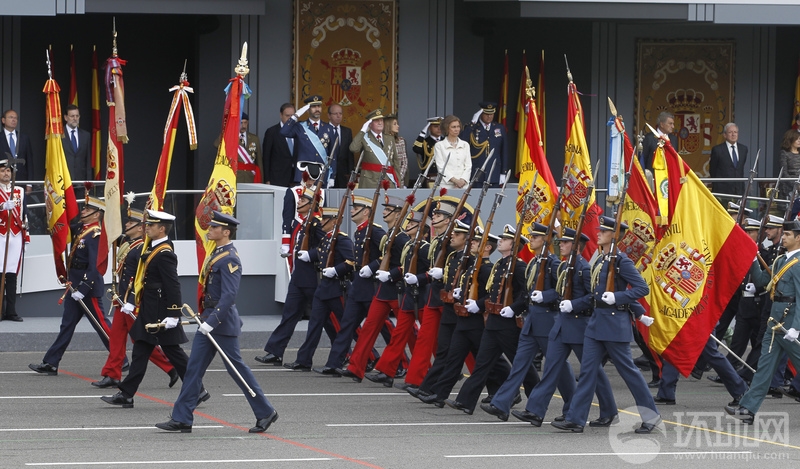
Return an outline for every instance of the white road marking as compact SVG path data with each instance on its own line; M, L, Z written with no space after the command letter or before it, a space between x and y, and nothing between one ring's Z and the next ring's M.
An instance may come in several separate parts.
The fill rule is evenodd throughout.
M415 423L371 423L349 424L325 424L329 427L368 427L417 426L459 426L482 425L530 425L530 423L524 422L419 422Z
M473 455L445 455L446 458L496 458L519 457L561 457L570 456L575 457L598 456L629 456L662 455L666 456L679 455L699 455L703 454L708 455L717 454L721 455L734 454L752 454L752 451L740 451L736 452L732 451L686 451L682 452L647 452L635 453L637 452L625 453L609 452L601 453L597 452L589 453L547 453L525 454L495 454Z
M174 464L209 464L232 463L276 462L299 462L330 461L336 458L298 458L294 459L284 458L276 459L265 459L211 460L171 460L149 461L123 461L71 462L26 463L26 466L89 466L98 465L103 466L126 465L151 465Z
M367 392L363 393L294 393L272 394L265 394L266 397L316 397L339 396L406 396L406 393L370 393ZM226 397L243 397L245 394L234 393L236 394L221 394Z
M150 430L156 430L155 424L150 426L111 427L61 427L39 428L0 428L0 432L17 432L40 431L86 431L109 430L141 430L145 429ZM194 425L193 430L199 429L224 428L224 425Z

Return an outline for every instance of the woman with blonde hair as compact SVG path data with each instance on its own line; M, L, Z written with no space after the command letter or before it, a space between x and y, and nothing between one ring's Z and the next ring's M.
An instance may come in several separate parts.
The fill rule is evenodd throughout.
M438 171L442 176L441 186L450 189L466 188L469 183L472 165L469 143L459 138L462 127L460 119L453 115L448 115L443 120L441 125L445 138L434 145L434 161ZM448 160L446 168L444 162Z

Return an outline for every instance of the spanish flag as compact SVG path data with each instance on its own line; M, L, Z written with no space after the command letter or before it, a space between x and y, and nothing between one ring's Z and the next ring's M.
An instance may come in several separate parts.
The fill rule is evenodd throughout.
M545 74L544 61L545 51L542 49L541 54L537 90L537 97L536 101L537 105L537 112L539 120L539 126L543 150L545 154L547 153L546 146L546 134L545 89Z
M517 110L515 128L517 132L516 163L515 168L515 176L519 177L523 171L523 167L526 162L530 161L530 151L527 145L525 133L527 127L525 106L527 101L526 92L528 77L526 54L523 49L522 60L522 72L519 96L517 103Z
M582 209L583 202L588 194L589 185L594 183L588 148L585 137L584 124L584 117L577 89L574 83L571 79L568 86L567 139L565 150L566 186L563 197L560 201L562 224L573 229L577 228ZM599 216L603 215L603 210L597 205L594 192L591 192L582 230L589 238L582 255L589 260L597 248L597 234L599 226Z
M60 97L59 96L60 88L53 78L46 81L43 91L46 95L46 114L48 119L46 129L46 169L44 183L45 204L49 231L53 247L56 274L60 280L66 281L67 272L65 262L66 247L71 240L71 236L69 222L79 214L78 207L61 140L63 131Z
M78 106L78 99L77 82L76 75L75 58L73 46L71 43L70 48L70 83L69 104L74 104L72 105Z
M99 181L101 172L101 126L100 103L99 75L96 48L96 46L93 46L92 61L92 135L92 158L93 178Z
M648 298L654 323L650 330L650 346L676 367L684 376L688 376L725 307L747 272L757 252L756 245L723 208L668 142L663 142L668 175L668 225L655 249L653 257L650 294Z

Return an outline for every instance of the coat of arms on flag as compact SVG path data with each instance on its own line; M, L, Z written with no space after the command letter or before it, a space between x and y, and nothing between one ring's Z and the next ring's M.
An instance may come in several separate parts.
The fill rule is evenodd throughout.
M361 66L361 55L358 51L348 48L343 48L333 52L331 55L332 62L331 73L331 95L333 103L343 106L349 106L358 101L361 88L361 77L362 73ZM365 105L362 101L360 104Z
M705 283L705 257L696 249L690 246L685 242L681 242L679 250L674 243L670 243L658 251L655 268L661 275L656 274L655 283L666 293L685 308L691 300L687 297L693 294Z
M636 264L641 260L642 265L646 266L651 263L652 257L648 251L651 244L657 240L653 229L649 222L637 217L632 222L631 229L627 230L618 244L618 248L629 258Z

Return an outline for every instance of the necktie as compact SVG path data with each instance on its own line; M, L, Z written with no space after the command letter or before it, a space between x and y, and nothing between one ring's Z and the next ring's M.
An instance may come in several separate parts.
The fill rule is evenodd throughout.
M9 134L9 146L10 152L12 156L16 157L16 145L14 136L13 132Z
M318 123L315 122L311 125L313 125L313 129L316 134L318 131Z
M294 141L293 138L286 138L286 141L290 151L290 154L294 155L293 154Z
M376 138L381 146L382 147L383 147L383 143L382 139L381 134L377 134Z
M731 150L732 160L735 167L739 166L738 165L738 156L736 150L735 144L733 145L731 145Z
M334 142L338 139L339 135L338 130L338 126L336 127L334 127L334 133L333 138Z
M72 148L74 153L77 153L78 149L78 145L76 135L76 129L72 129L71 132L71 138Z

